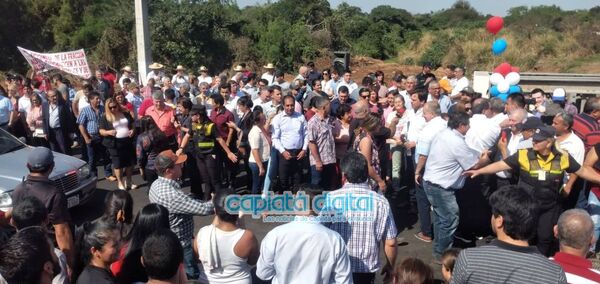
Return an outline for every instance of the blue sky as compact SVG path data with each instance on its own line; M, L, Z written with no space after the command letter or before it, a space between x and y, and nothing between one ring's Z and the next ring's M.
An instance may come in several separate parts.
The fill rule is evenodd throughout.
M587 9L600 5L600 1L596 0L562 0L558 1L538 0L470 0L470 4L482 14L489 14L501 16L505 16L508 9L512 7L519 6L558 5L564 10ZM442 9L449 8L456 0L436 0L416 1L398 0L394 1L388 0L330 0L331 7L337 7L340 3L345 2L353 6L360 7L363 11L368 12L373 8L382 5L389 5L398 8L405 9L412 13L426 13ZM267 0L237 0L238 6L243 7L249 5L262 4L267 3Z

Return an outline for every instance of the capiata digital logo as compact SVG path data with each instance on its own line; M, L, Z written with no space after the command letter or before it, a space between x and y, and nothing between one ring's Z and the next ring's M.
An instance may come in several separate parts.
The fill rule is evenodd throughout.
M226 210L231 214L237 214L241 213L251 215L255 218L260 218L265 213L271 215L293 215L299 212L306 212L310 210L314 211L317 215L339 215L350 212L371 212L373 209L374 196L375 192L357 194L353 193L337 194L326 193L314 196L312 199L304 191L299 191L298 193L286 192L282 194L275 194L271 192L264 196L256 194L246 195L231 195L226 198Z

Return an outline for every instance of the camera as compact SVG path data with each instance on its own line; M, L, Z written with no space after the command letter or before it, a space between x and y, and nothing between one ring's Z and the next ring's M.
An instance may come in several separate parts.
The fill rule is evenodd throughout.
M528 105L532 105L536 104L536 100L533 98L529 99L525 99L525 104Z

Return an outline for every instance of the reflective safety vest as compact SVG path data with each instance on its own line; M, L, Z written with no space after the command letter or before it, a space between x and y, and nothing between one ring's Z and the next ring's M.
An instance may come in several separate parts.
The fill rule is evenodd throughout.
M192 123L193 138L194 144L194 148L197 153L205 154L209 154L213 153L214 148L215 144L215 140L211 135L214 130L214 123L210 122L205 124L197 123Z
M518 150L518 160L520 168L519 185L524 187L530 191L530 192L543 208L548 208L557 204L559 196L559 192L563 184L565 170L569 168L569 155L553 150L546 159L537 154L532 148L527 149L522 149Z

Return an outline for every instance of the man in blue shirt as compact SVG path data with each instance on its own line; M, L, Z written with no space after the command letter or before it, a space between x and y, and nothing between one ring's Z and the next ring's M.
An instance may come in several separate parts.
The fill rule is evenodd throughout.
M293 184L298 184L301 182L300 177L300 170L302 166L302 159L306 156L306 152L308 147L307 128L307 123L303 115L294 111L295 105L295 101L294 97L290 95L286 95L283 100L284 104L284 111L276 116L272 122L273 130L272 141L273 139L273 147L280 153L279 158L279 176L283 190L290 190L290 178L293 177Z

